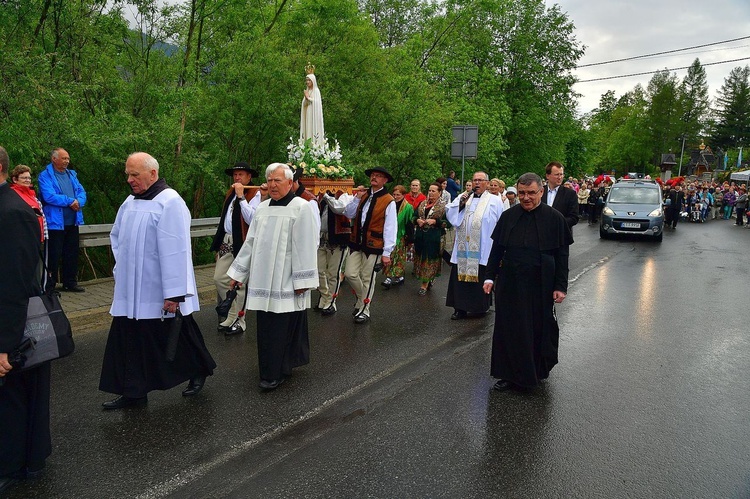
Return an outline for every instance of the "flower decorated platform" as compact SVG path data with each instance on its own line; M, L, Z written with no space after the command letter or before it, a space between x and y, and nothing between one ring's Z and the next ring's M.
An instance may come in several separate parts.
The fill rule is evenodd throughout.
M330 147L326 137L321 144L316 144L312 139L293 141L290 137L290 143L287 147L288 153L288 164L296 169L301 167L303 171L302 184L315 195L328 191L334 193L341 191L352 194L354 185L352 170L341 164L341 155L339 143L335 140L335 147Z

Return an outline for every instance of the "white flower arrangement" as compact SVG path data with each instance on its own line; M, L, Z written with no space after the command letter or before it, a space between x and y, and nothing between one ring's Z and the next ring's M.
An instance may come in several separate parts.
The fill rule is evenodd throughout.
M340 179L353 177L353 171L341 164L342 155L338 141L335 141L334 147L330 147L326 137L321 145L313 143L312 139L300 139L295 142L290 136L290 142L287 148L289 165L296 167L302 167L304 175L328 179Z

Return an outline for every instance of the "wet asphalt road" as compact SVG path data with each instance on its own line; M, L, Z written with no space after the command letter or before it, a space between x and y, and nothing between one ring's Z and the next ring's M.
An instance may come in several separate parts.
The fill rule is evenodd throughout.
M495 393L488 375L492 317L450 322L451 310L443 306L447 272L427 297L419 297L414 282L386 292L378 288L372 305L373 319L367 326L352 325L348 295L339 299L339 314L325 319L310 310L311 364L299 369L277 392L259 392L254 332L227 339L215 332L215 314L207 308L196 316L219 367L199 397L183 400L178 389L150 394L147 408L102 413L98 404L112 397L97 390L106 330L78 336L76 355L53 363L52 426L54 449L44 478L14 487L9 497L470 497L750 497L750 398L746 370L750 364L748 258L750 231L719 221L705 224L681 224L659 244L637 240L599 241L597 229L581 223L574 229L569 296L557 310L561 326L560 361L545 384L532 394Z

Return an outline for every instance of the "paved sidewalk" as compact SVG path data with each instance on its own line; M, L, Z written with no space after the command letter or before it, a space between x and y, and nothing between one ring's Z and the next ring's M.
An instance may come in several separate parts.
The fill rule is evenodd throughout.
M81 293L61 292L60 301L66 314L71 322L74 334L104 328L109 324L111 317L108 313L113 297L114 282L112 278L104 278L80 283L87 291ZM215 304L216 292L213 281L214 265L211 264L195 267L195 276L199 294L201 306L210 306Z

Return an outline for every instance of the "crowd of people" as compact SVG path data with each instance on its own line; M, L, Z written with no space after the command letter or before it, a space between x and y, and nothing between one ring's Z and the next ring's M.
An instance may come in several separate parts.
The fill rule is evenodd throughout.
M679 220L701 223L711 220L729 220L735 217L735 225L747 227L748 213L748 199L747 188L745 184L738 185L734 182L726 181L722 182L699 180L687 181L679 177L676 182L670 182L665 186L663 191L665 208L665 225L675 229Z
M260 389L275 391L296 368L310 362L307 309L314 308L323 318L337 314L344 279L353 291L352 315L355 325L371 321L379 273L386 291L407 281L407 262L411 262L417 296L426 295L447 264L448 282L445 305L453 309L452 321L486 315L494 297L496 308L491 367L496 391L532 389L548 376L557 361L559 334L554 307L566 298L569 246L573 243L572 228L582 216L595 223L610 184L609 179L597 183L565 177L562 163L548 163L544 180L533 172L522 175L513 187L478 170L462 190L453 173L428 183L424 193L420 179L387 188L395 179L382 166L365 170L370 183L347 192L311 194L302 183L301 172L284 163L269 164L259 187L252 186L259 173L241 161L224 171L231 179L211 248L217 256L214 277L218 298L234 297L217 323L217 330L229 336L247 331L246 312L255 311ZM100 389L117 397L102 404L104 411L146 405L149 391L166 390L186 382L183 397L199 395L216 366L192 313L199 309L192 258L189 210L181 197L160 177L158 160L143 151L128 155L124 168L131 191L118 210L110 238L115 262L112 319L101 369ZM0 432L8 458L0 466L1 485L40 474L51 450L49 430L49 366L15 373L8 357L23 336L26 304L31 296L56 289L57 259L62 259L62 291L84 292L77 280L78 227L82 224L86 193L72 169L67 151L57 148L39 177L39 196L32 186L32 169L22 164L10 171L8 154L0 147L0 217L3 233L15 235L3 251L6 259L19 263L0 280L5 299L0 304ZM665 189L665 203L674 214L698 211L700 221L729 217L734 210L740 226L748 203L744 184L675 183ZM314 305L312 290L320 292Z
M546 167L547 182L529 172L512 188L480 171L474 173L468 187L462 192L453 172L428 184L425 195L420 180L387 188L394 179L385 167L368 168L369 186L358 186L352 194L341 192L312 195L301 182L300 171L279 162L266 167L264 182L254 190L252 184L258 172L242 161L224 171L233 181L225 196L221 216L211 249L216 252L215 282L218 296L235 294L233 302L218 320L217 329L227 335L244 334L246 311L255 311L260 389L275 391L296 368L310 362L307 309L312 307L312 290L320 291L315 308L324 317L335 315L343 278L355 293L352 314L355 325L370 322L377 276L383 272L385 290L405 281L406 263L411 259L420 297L426 295L447 264L450 268L446 306L453 308L452 321L485 314L490 307L493 287L498 311L493 339L492 375L499 378L495 390L527 390L537 385L557 362L558 330L552 303L562 303L567 289L567 246L572 243L571 227L578 221L575 191L562 186L563 166L555 162ZM131 193L119 207L110 237L115 262L112 318L101 368L99 389L117 396L101 405L105 411L147 405L149 391L167 390L186 382L182 396L198 396L216 366L192 313L199 309L192 257L189 210L181 197L160 177L158 160L143 151L127 157L124 168ZM86 195L63 149L55 149L39 180L41 197L31 188L31 168L20 166L10 172L8 154L0 147L0 205L4 233L19 235L5 247L5 257L20 263L0 281L5 299L0 305L0 380L0 435L7 458L0 469L0 487L41 474L52 447L49 431L49 366L16 373L8 358L24 334L25 310L29 297L56 289L52 258L62 257L62 291L82 292L75 267L66 260L74 253ZM38 270L46 258L49 272Z

